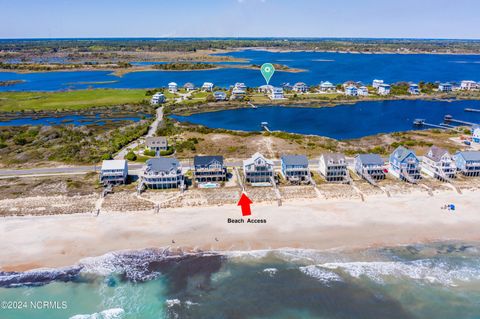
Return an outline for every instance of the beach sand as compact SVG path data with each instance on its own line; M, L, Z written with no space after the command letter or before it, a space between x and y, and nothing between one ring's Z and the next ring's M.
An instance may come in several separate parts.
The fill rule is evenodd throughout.
M206 207L190 207L162 209L156 214L150 211L136 212L102 212L98 217L92 214L10 217L1 218L0 229L3 239L0 243L0 268L5 271L21 271L43 267L60 267L74 264L84 257L101 255L111 251L160 247L171 247L189 250L241 250L282 248L329 249L352 249L376 246L389 246L445 240L480 241L480 199L478 191L466 191L460 195L452 191L438 192L433 197L418 191L388 198L384 195L371 195L363 202L355 198L326 200L317 198L290 201L279 207L273 204L253 204L251 217L255 219L265 219L266 223L227 224L227 218L241 218L240 208L234 205ZM457 206L454 212L441 209L443 205L452 203Z

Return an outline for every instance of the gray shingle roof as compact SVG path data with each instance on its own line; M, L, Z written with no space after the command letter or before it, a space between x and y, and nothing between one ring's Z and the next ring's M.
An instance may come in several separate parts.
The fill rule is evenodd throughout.
M398 155L398 159L399 161L403 161L403 159L404 159L412 153L415 155L416 154L412 151L402 146L399 146L394 152L393 154L397 154Z
M160 136L158 137L147 137L146 139L146 143L147 147L154 147L163 146L167 146L167 141L166 137Z
M156 157L158 158L154 158L147 160L146 164L152 171L157 172L168 172L177 168L180 167L180 163L176 158Z
M457 153L457 156L461 156L467 161L480 161L480 151L465 151Z
M384 165L384 161L381 156L380 156L377 154L361 154L357 156L357 160L358 160L364 165Z
M325 161L326 162L333 161L331 162L337 163L341 161L341 160L345 161L345 157L344 154L338 153L325 153L321 155L324 157Z
M425 156L428 158L429 158L436 162L440 161L443 155L445 154L449 154L449 152L445 149L440 147L434 146L432 146L429 150Z
M287 165L304 166L308 166L308 160L306 156L304 155L282 155L281 158L282 162L286 164Z
M224 156L195 156L194 159L194 166L206 166L210 165L213 161L216 161L223 165L224 160L223 157Z

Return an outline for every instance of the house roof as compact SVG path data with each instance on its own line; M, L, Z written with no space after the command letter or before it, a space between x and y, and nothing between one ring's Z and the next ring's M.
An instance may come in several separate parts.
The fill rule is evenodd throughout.
M448 150L445 149L440 147L434 146L432 146L429 150L425 156L435 161L436 162L440 161L443 155L444 156L445 154L449 154Z
M333 87L333 84L331 82L327 81L323 82L321 82L320 85L322 87Z
M273 161L265 158L261 153L257 152L252 156L252 157L246 160L243 161L244 165L249 165L254 164L254 161L260 157L261 158L268 164L272 165L273 167Z
M462 157L467 161L480 161L480 151L464 151L462 152L458 152L457 155Z
M189 82L188 82L184 84L184 88L194 88L195 87L193 83Z
M306 86L306 83L302 82L298 82L294 84L294 87Z
M166 137L160 136L158 137L147 137L146 139L146 143L147 147L159 145L167 145L167 141Z
M177 86L177 83L173 82L171 82L167 84L169 85L167 86Z
M308 160L306 156L304 155L284 155L282 156L281 157L281 161L287 165L304 166L308 166Z
M210 165L213 161L216 161L223 165L224 160L223 157L224 156L220 156L214 155L216 156L195 156L194 159L194 166L206 166Z
M146 163L147 167L151 170L157 172L168 172L177 168L181 167L180 162L175 158L158 157L147 160Z
M360 154L358 155L357 156L357 160L359 160L362 164L367 165L383 165L384 163L384 161L380 155L376 154Z
M217 95L226 96L226 93L222 91L216 91L215 90L214 95Z
M203 85L203 87L209 86L213 86L213 83L209 82L204 82Z
M345 161L345 157L344 154L338 153L325 153L321 155L324 158L325 162L332 162L337 163L343 160L344 161Z
M102 162L102 166L101 169L104 170L114 170L125 169L127 163L126 160L105 160Z
M414 152L402 146L400 146L391 154L395 155L396 154L399 160L400 161L401 161L407 157L411 154L415 155L416 156Z

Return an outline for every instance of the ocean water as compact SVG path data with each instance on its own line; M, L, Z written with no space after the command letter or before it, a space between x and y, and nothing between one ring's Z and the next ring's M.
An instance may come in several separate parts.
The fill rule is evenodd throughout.
M480 101L452 101L396 100L390 101L360 102L355 104L341 105L334 107L315 108L266 106L255 108L247 108L195 114L187 116L179 116L175 115L171 117L183 122L188 122L214 128L221 128L233 130L254 131L261 131L260 122L269 122L268 129L295 133L325 136L341 140L346 139L358 138L375 134L428 128L414 126L413 122L415 118L425 119L427 123L438 125L443 122L445 114L452 115L454 119L475 123L480 123L480 112L465 112L464 108L471 108L480 109Z
M276 319L299 318L307 319L366 318L429 318L446 319L479 318L480 311L480 245L475 243L447 243L347 251L323 251L290 249L223 253L207 252L188 254L152 249L132 252L112 253L98 257L84 259L74 266L61 269L38 270L25 273L0 273L0 299L4 302L18 301L27 303L24 309L0 309L0 317L5 319L28 318L73 318L77 319L92 318L233 318ZM32 310L31 302L56 301L59 306Z
M309 85L315 85L327 80L336 83L342 83L349 80L360 81L368 83L377 78L383 79L388 82L407 81L449 81L458 82L465 79L480 81L480 56L474 55L391 54L359 54L308 52L274 52L250 50L246 50L224 54L248 60L248 64L262 64L266 62L277 63L305 70L305 72L295 73L277 71L271 80L271 84L278 85L285 83L305 82ZM221 87L228 87L236 82L244 82L248 86L256 87L265 83L259 71L244 69L225 69L194 71L150 71L129 73L120 77L113 75L108 71L84 71L25 73L0 72L0 81L13 80L24 80L25 82L10 86L0 87L0 91L55 91L72 89L97 88L146 88L165 87L169 82L174 81L181 85L189 81L199 86L207 81ZM139 64L149 64L149 62L140 62Z

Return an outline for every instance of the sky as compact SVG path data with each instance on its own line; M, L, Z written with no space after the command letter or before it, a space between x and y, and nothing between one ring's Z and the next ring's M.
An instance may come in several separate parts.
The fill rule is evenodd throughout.
M435 38L480 39L480 28L479 24L480 0L474 0L319 0L119 0L0 0L0 38L105 37L360 37L383 38Z

